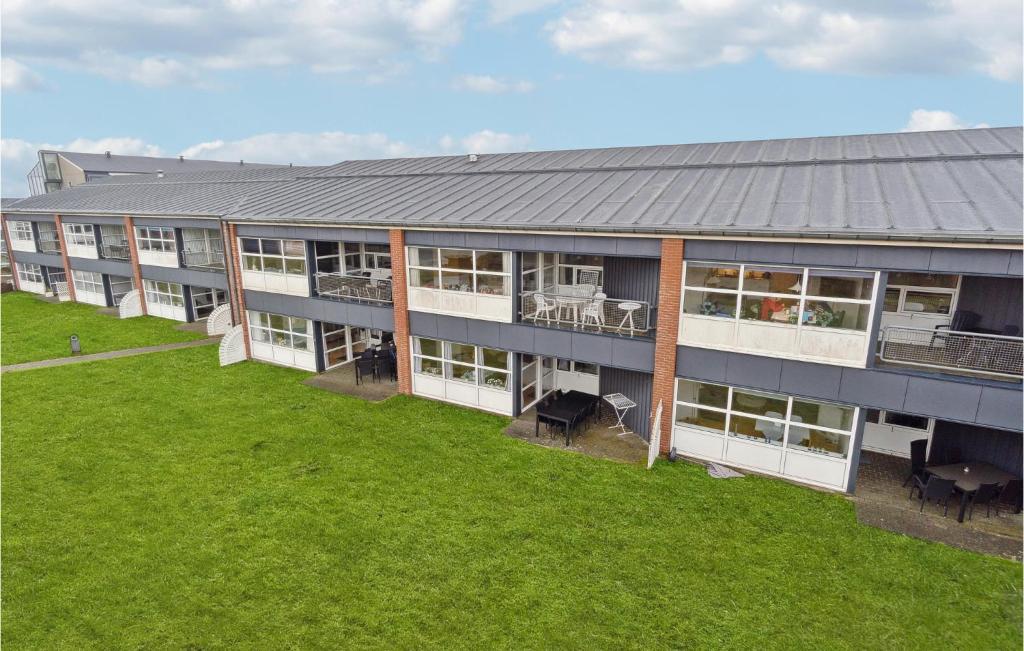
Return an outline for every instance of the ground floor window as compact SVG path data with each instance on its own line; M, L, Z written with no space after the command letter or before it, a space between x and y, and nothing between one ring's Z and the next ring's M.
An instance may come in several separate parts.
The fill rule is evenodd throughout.
M18 277L21 282L36 283L42 284L44 282L42 272L41 266L37 264L16 263L15 267L17 271Z
M156 305L166 305L176 307L184 307L184 302L182 284L160 281L144 280L144 285L147 304Z
M103 283L102 275L98 273L85 271L72 270L72 275L76 291L85 292L102 295L105 294Z
M492 389L506 391L510 390L509 373L511 366L510 353L506 351L441 340L416 337L413 340L413 367L416 374L431 376Z
M124 277L111 275L109 278L111 289L112 298L114 306L119 306L123 297L134 289L134 280L130 277Z
M254 342L268 344L279 347L303 351L313 351L312 336L311 322L304 318L259 312L249 311L250 336Z
M228 303L225 290L214 288L191 286L191 294L195 318L196 320L208 317L211 312L217 307Z
M528 354L521 354L521 380L521 407L524 411L543 398L555 388L555 359L551 357L540 357Z
M383 336L382 331L331 323L323 322L321 326L324 349L325 367L329 369L342 365L355 359L375 341L380 342Z

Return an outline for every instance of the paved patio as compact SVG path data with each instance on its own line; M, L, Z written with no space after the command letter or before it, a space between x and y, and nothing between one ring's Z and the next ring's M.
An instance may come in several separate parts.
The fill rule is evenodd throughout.
M986 517L984 507L976 508L973 519L958 523L956 517L959 506L959 495L951 499L948 516L943 517L941 508L932 503L926 504L923 512L919 512L920 502L916 499L908 499L910 488L901 486L910 472L910 461L906 459L864 451L861 456L854 499L858 520L863 523L915 537L935 541L978 552L1006 557L1020 561L1022 557L1022 515L1003 509L998 517L992 512L991 517Z
M378 402L386 399L398 393L398 384L387 378L382 378L378 383L368 380L361 384L356 384L355 361L314 376L306 380L305 384L336 393L358 397L369 401Z
M609 429L615 422L614 414L606 413L598 420L593 420L584 428L577 429L573 436L571 445L566 448L564 434L560 428L547 429L542 423L539 436L535 436L535 409L530 409L514 420L504 432L508 435L535 444L553 448L564 449L594 457L614 460L629 463L646 463L648 443L632 432L621 437L618 429Z

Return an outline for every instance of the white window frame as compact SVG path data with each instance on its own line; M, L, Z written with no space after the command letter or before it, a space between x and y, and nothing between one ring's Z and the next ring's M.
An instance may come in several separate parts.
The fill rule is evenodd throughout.
M63 224L65 241L68 246L89 247L95 247L96 243L95 230L93 224L86 224L80 223L68 222Z
M42 286L44 282L41 265L32 263L25 263L15 262L15 269L20 282L36 283Z
M12 242L20 241L25 242L34 242L34 236L31 221L13 220L8 222L8 228Z
M184 308L184 303L183 288L181 284L172 282L143 279L144 289L147 305L163 305Z
M413 345L412 364L414 374L456 382L496 391L511 392L513 359L510 351L458 342L452 342L436 338L426 337L413 337ZM506 368L485 365L484 361L484 349L504 353L506 358ZM452 359L452 345L472 347L474 351L474 362L469 362ZM429 340L441 343L442 357L429 355L419 352L421 348L420 344L421 340ZM424 372L421 368L423 360L429 360L441 363L442 370L441 374ZM460 377L455 376L453 365L471 367L473 375L473 381L468 381ZM484 377L487 372L505 374L504 386L499 386L488 382Z
M177 253L177 245L173 227L161 226L135 226L136 240L140 252L167 253Z
M301 352L315 353L312 322L305 318L258 311L248 310L248 316L249 329L253 342L264 344L279 348L285 348ZM283 328L273 324L274 318L285 319ZM304 324L304 330L294 329L297 323ZM303 347L296 346L297 341L303 341Z
M580 274L583 272L598 272L598 281L595 286L601 287L605 284L603 283L604 275L604 267L603 265L605 256L593 254L560 254L557 253L555 283L560 286L574 286L582 284L580 280ZM591 255L602 258L602 265L587 265L565 262L566 256L570 255L578 255L582 256ZM562 283L563 270L569 270L571 277L571 282L567 283Z
M239 237L239 244L242 260L242 267L245 272L307 277L308 267L305 240L270 238L248 237ZM254 241L258 243L259 252L246 252L246 241ZM267 242L276 242L280 253L265 252ZM287 248L292 248L285 244L300 246L303 254L286 253ZM268 270L266 263L269 259L280 263L280 270L272 269ZM301 271L294 268L301 262Z
M72 276L76 292L80 291L103 295L105 292L101 273L77 270L72 270Z
M227 292L221 289L209 287L191 286L190 290L190 294L194 318L197 320L207 318L214 309L229 302L227 298ZM204 305L203 308L210 307L209 313L200 316L199 311L200 307L197 303L197 297L208 295L212 298L212 305Z
M554 292L559 278L557 262L558 254L541 252L521 252L521 283L524 293L540 291L541 292ZM528 256L534 258L534 269L527 269L526 260ZM525 289L532 284L535 289ZM532 283L527 280L531 278L533 279Z
M900 284L892 284L887 282L885 289L882 294L882 301L881 308L884 314L909 316L920 315L938 318L951 318L957 307L962 281L962 275L952 274L939 274L940 275L957 276L957 282L954 288L942 287L920 286ZM906 311L905 307L907 293L930 293L950 296L950 308L948 313L926 312ZM899 294L897 309L893 312L885 309L885 293L891 290L897 290Z
M40 251L42 251L42 246L44 242L49 243L56 243L56 251L60 251L61 247L59 233L55 223L47 222L40 222L37 226L38 231L39 247ZM46 237L44 239L44 229Z
M408 246L407 255L409 273L407 282L411 288L418 290L427 290L440 291L458 294L470 294L489 297L510 297L512 292L512 271L511 252L491 249L470 249L455 247L438 247ZM447 250L463 252L470 254L472 261L472 269L462 269L444 266L441 252ZM470 275L472 279L472 288L468 290L447 289L443 285L444 272ZM476 269L479 254L501 254L503 271L497 272ZM483 292L479 291L479 280L480 276L503 278L504 293ZM413 257L412 250L433 250L437 262L437 266L429 266L412 263ZM429 287L413 284L413 270L417 270L434 272L437 286Z
M134 278L129 276L115 276L111 275L109 278L111 287L111 296L114 306L119 306L121 301L127 293L135 289Z

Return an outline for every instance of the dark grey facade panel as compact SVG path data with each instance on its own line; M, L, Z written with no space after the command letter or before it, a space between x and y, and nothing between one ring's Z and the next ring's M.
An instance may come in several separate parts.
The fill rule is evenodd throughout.
M130 263L116 260L69 257L69 265L74 270L87 271L128 277L132 277L132 268Z
M1002 332L1006 326L1015 326L1021 333L1024 316L1024 281L1020 278L1009 278L974 276L963 276L956 309L973 311L982 317L976 327Z
M1022 471L1022 435L1018 432L1001 431L989 428L940 421L935 424L930 451L929 464L944 464L953 452L958 452L962 459L986 462L1019 477Z
M653 307L657 306L658 300L660 265L660 260L655 258L619 257L614 256L604 258L604 280L603 291L609 298L638 300L647 302ZM651 326L655 325L652 321Z
M361 327L380 329L392 333L394 328L393 309L389 306L383 306L354 303L249 290L245 290L245 301L247 310L267 312L305 318L317 321Z
M220 229L220 224L219 220L206 218L191 218L169 217L165 218L143 217L137 217L132 220L135 226L158 226L180 228L197 228Z
M342 227L336 228L319 226L315 227L267 225L256 225L238 224L237 229L237 234L242 237L257 237L291 239L378 243L389 243L388 231L384 229L346 228Z
M144 279L171 282L202 287L207 287L226 290L228 287L226 274L222 272L212 272L181 268L175 268L147 265L140 265L141 274Z
M926 376L896 369L851 368L772 358L731 352L679 346L677 350L676 376L685 378L777 392L785 394L872 408L905 412L939 419L1020 431L1024 422L1021 385L1017 384L977 380L958 376Z
M614 238L602 237L580 237L578 236L574 238L574 253L598 255L615 255L617 252L617 246Z
M55 216L51 214L17 214L4 212L3 214L7 221L19 221L42 222L46 222L53 223L55 220Z
M602 367L600 371L599 388L600 394L621 393L636 403L636 407L628 411L623 421L627 426L645 440L650 441L653 386L653 378L651 374L629 370L607 367ZM662 420L671 418L671 405L663 405ZM612 409L608 404L601 404L603 413L607 413Z
M124 225L124 217L89 215L62 215L62 222L67 223L93 224L100 225Z
M729 241L692 239L685 242L684 255L686 259L744 263L791 264L811 266L842 267L882 270L989 275L1021 275L1021 252L1002 249L961 249L941 247L881 246L838 244L815 244Z
M14 262L29 264L37 264L49 266L63 267L63 261L61 255L57 253L46 253L18 251L9 251L8 254Z
M1007 274L1013 276L1020 276L1024 275L1024 254L1020 251L1012 251L1010 257Z
M626 237L499 233L495 232L407 230L405 243L412 246L428 246L520 251L535 251L561 253L581 253L598 255L658 258L661 252L661 240L657 238L634 238Z
M647 372L653 372L654 341L560 330L522 323L502 323L409 311L410 331L412 335L453 341L497 348L514 352L557 357L602 365Z

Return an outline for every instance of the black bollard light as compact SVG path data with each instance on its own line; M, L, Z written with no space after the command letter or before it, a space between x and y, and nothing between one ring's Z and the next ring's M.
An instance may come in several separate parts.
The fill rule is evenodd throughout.
M77 354L81 353L81 347L78 335L72 334L69 339L70 345L71 354Z

